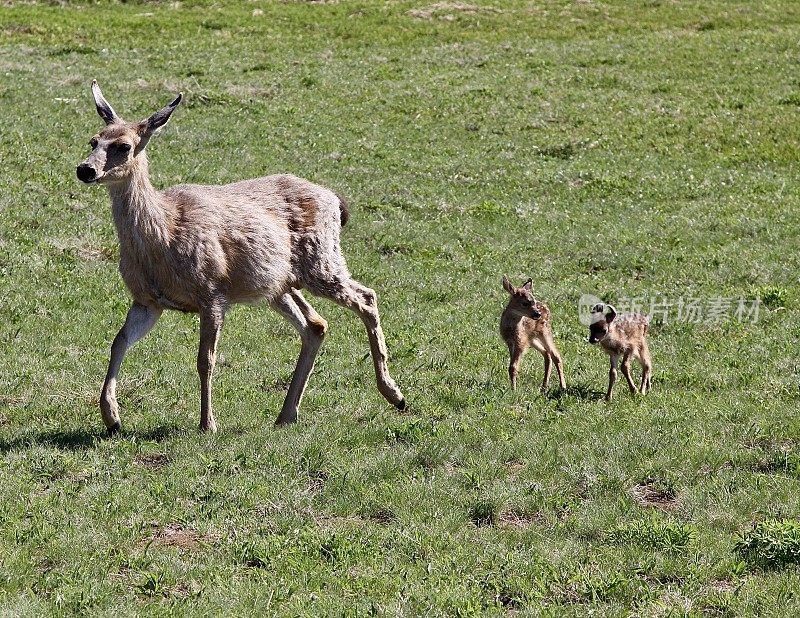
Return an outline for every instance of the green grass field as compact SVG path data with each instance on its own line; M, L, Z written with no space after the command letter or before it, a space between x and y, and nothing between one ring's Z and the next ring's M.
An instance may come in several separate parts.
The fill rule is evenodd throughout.
M795 616L800 612L800 577L791 520L800 518L800 183L800 5L790 0L738 1L607 0L320 2L3 2L0 13L0 616L403 615ZM331 326L295 427L273 429L300 344L291 326L266 307L237 307L227 316L214 383L218 436L198 433L197 317L170 312L126 358L118 390L125 430L121 438L106 439L97 403L111 343L130 302L117 270L118 250L105 189L80 185L74 173L100 125L88 87L95 77L121 116L142 119L183 91L187 101L149 147L153 184L219 183L287 171L334 188L349 199L352 216L341 241L354 276L377 290L394 374L410 403L405 414L392 409L376 391L365 331L357 317L324 300L313 302ZM616 402L603 403L609 362L577 319L577 301L585 292L613 302L628 298L762 299L758 321L727 319L706 323L671 319L652 328L653 393L634 399L619 379ZM529 354L517 393L508 389L507 352L497 332L505 273L518 284L529 276L551 310L570 388L540 396L541 359ZM785 558L759 559L735 548L763 521Z

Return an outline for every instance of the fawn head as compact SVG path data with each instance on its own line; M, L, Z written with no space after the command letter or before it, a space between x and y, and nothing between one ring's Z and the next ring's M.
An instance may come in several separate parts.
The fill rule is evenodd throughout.
M523 286L518 288L512 285L508 278L505 275L502 280L503 288L509 293L511 297L509 301L508 308L514 314L536 320L540 318L541 314L538 308L538 304L532 293L532 279L528 279Z
M122 180L128 176L133 168L133 162L143 151L151 136L167 123L171 115L182 99L182 92L170 104L155 113L145 120L135 123L126 122L118 115L104 97L95 79L92 83L92 92L98 113L107 125L90 140L91 153L76 169L78 179L87 184L113 182Z
M610 305L597 304L592 309L591 314L590 335L588 340L590 344L596 344L607 336L610 326L617 314L615 308Z

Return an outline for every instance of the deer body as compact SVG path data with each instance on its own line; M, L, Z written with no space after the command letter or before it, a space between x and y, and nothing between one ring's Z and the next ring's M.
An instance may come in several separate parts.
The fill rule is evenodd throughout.
M605 400L611 402L613 395L613 388L616 381L619 358L622 358L621 369L632 393L640 392L645 395L651 386L652 374L652 362L646 337L649 331L649 317L632 313L617 314L613 306L598 304L592 310L589 343L598 343L610 358L609 384ZM642 365L642 378L640 388L635 385L630 372L631 359L635 359Z
M556 366L560 387L563 391L566 387L561 356L553 341L549 307L534 298L531 291L532 280L528 280L521 288L515 288L506 277L503 277L503 286L511 297L501 316L500 331L501 336L508 346L510 355L509 376L513 388L515 391L521 358L530 347L542 354L544 361L544 375L541 389L544 393L548 386L553 362Z
M282 174L223 186L182 185L160 193L150 187L146 177L139 179L135 186L112 188L112 210L120 245L120 272L135 300L144 305L198 312L203 300L222 293L230 304L276 299L290 289L305 286L305 282L315 278L320 254L329 255L338 244L341 214L338 197L330 191L299 178ZM338 266L346 271L343 259Z
M126 351L152 328L165 308L199 313L201 332L198 365L201 387L201 430L215 430L210 384L216 357L216 348L226 311L233 304L266 300L299 331L302 342L301 353L277 423L295 423L301 398L328 325L302 296L301 288L332 300L358 313L367 328L379 390L388 401L403 409L406 401L388 371L386 346L380 324L375 293L351 278L339 245L340 230L349 217L345 202L330 190L292 175L276 175L219 186L181 185L159 192L150 184L145 147L153 133L166 123L181 97L145 121L133 124L122 121L103 97L95 82L92 89L98 111L108 126L92 139L93 153L77 168L78 177L85 182L106 184L110 194L113 218L120 244L120 273L134 300L125 323L112 344L111 358L100 401L104 421L111 434L120 428L119 409L115 396L116 378Z

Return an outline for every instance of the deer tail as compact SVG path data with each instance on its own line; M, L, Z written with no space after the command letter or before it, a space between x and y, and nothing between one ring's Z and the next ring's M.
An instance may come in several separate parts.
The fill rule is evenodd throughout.
M340 217L341 226L344 227L347 223L350 217L350 215L347 202L340 194L336 193L336 195L339 201Z

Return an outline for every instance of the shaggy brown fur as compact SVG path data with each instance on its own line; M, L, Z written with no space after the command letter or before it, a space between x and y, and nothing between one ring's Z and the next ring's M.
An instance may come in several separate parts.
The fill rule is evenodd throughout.
M555 345L552 334L549 308L543 303L536 300L531 292L532 280L530 279L520 288L514 287L504 275L502 282L504 288L510 295L510 299L501 317L500 332L509 349L510 354L509 375L513 389L516 389L520 361L525 352L532 347L541 353L544 359L544 376L541 388L542 392L546 391L549 381L552 363L556 364L560 387L563 391L566 387L561 357Z

